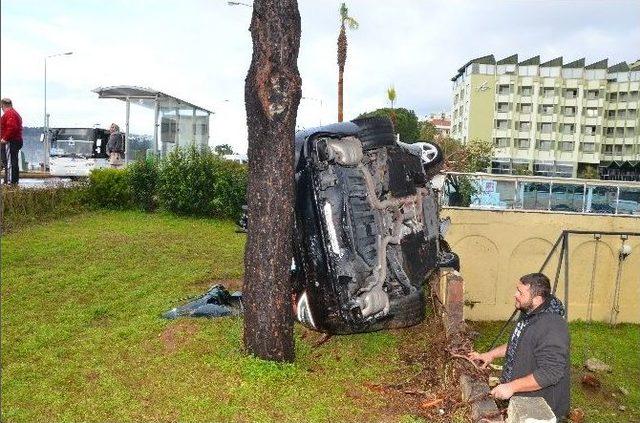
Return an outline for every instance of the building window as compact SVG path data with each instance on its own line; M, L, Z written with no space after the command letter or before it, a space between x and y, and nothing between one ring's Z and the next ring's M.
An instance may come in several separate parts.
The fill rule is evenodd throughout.
M568 116L569 117L575 116L576 112L576 107L574 106L566 106L563 108L563 112L564 116Z
M499 85L498 88L498 94L501 95L507 95L511 93L511 86L509 85Z
M577 79L582 78L583 73L583 69L581 68L568 68L566 69L562 69L562 77L566 79Z
M508 120L496 120L496 129L505 130L510 129L510 121Z
M585 125L584 128L584 134L587 135L596 135L596 133L597 127L594 125Z
M615 136L618 137L624 137L624 128L618 127L615 130Z
M599 111L598 108L590 107L589 107L585 109L585 115L588 117L596 117L599 115Z
M553 105L540 105L539 108L540 113L544 115L549 115L554 114L555 110L555 106Z
M575 125L573 124L563 124L562 129L562 134L566 135L570 135L574 133L575 131Z
M555 96L555 88L551 87L544 87L542 91L542 96L546 98L550 98Z
M609 96L609 101L612 102L616 102L617 100L617 93L610 93Z
M510 110L510 103L503 102L499 102L497 105L497 111L500 112L509 112Z
M527 131L531 130L531 122L527 121L522 121L518 122L518 127L520 131Z
M618 101L621 102L627 102L628 100L628 93L626 92L620 92L618 97Z
M564 141L560 143L561 152L562 151L568 152L573 151L574 145L574 144L575 143L571 142Z
M600 98L599 97L599 90L588 90L586 93L586 97L588 100L592 100Z
M530 145L530 140L528 139L518 139L516 144L518 149L528 149Z
M496 67L496 71L498 75L507 74L514 74L516 65L514 64L508 64L506 65L499 65Z
M624 145L624 153L627 155L633 154L634 145Z
M560 68L558 67L541 67L540 70L540 76L549 77L556 77L560 76Z
M577 98L578 94L578 90L576 89L565 89L564 92L564 98L567 99L573 99Z
M593 69L591 70L585 70L585 78L589 80L593 80L604 79L606 78L606 70L604 69Z
M494 146L500 148L510 147L510 139L508 138L495 138L494 141Z
M532 66L519 66L518 69L518 75L523 76L536 76L537 74L537 68L539 68L535 65L530 65Z
M637 114L637 110L635 109L628 109L627 113L627 117L630 118L635 118Z
M628 137L632 137L636 135L636 128L634 127L627 127L626 130L626 136Z
M511 172L511 165L509 161L492 161L491 164L491 172L495 174L510 174Z
M551 133L553 129L553 127L552 123L543 123L539 124L539 129L541 133Z
M549 151L552 149L553 145L553 141L549 140L538 140L537 144L537 148L540 150L545 151Z
M595 143L583 143L582 146L582 151L586 153L591 153L595 152Z
M522 103L524 104L520 104L520 109L521 113L526 114L528 114L532 112L532 104L528 103Z
M520 92L519 94L522 96L532 96L533 94L533 87L531 86L522 86L519 88Z
M616 110L608 110L607 113L607 117L610 118L615 118L616 114Z

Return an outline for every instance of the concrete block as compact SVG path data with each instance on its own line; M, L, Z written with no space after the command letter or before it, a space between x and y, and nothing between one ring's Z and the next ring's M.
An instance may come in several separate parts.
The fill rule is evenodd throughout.
M533 397L514 396L510 400L507 412L508 416L506 420L507 423L556 423L557 419L544 399L540 397Z

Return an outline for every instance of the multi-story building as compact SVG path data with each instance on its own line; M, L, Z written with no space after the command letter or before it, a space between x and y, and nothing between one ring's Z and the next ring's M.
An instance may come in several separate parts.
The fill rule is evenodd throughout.
M437 136L444 137L450 136L451 128L451 117L447 116L445 112L443 112L438 114L432 113L425 120L434 125L437 133Z
M640 116L638 111L640 84L640 60L629 65L624 61L608 68L608 58L585 66L585 58L564 64L561 57L541 63L539 55L519 63L517 54L497 61L492 54L468 61L453 78L452 137L465 142L475 139L492 140L495 147L495 155L491 168L493 173L512 173L531 172L535 175L576 177L591 168L592 173L598 168L601 178L640 180L640 147L639 136Z

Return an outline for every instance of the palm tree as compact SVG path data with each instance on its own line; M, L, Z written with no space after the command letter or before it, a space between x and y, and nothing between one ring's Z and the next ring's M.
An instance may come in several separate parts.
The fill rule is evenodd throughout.
M394 87L395 86L390 86L387 91L387 95L391 105L391 109L395 108L394 107L394 104L397 97L396 91Z
M344 3L341 4L340 11L341 27L338 39L337 63L339 68L338 93L338 121L343 122L343 76L347 53L347 41L345 23L349 28L354 30L358 28L359 24L356 20L348 15L348 9Z

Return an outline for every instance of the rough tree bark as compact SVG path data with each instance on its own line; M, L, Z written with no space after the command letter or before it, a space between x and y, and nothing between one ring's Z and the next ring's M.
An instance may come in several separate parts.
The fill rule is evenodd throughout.
M245 310L244 342L247 352L264 359L278 361L292 361L294 357L293 322L291 299L292 290L289 275L292 251L294 177L293 173L295 122L301 94L301 80L297 66L301 29L300 17L296 0L254 0L250 30L253 42L253 57L245 82L245 99L247 116L249 169L247 198L248 212L248 236L245 253L245 276L243 298Z

